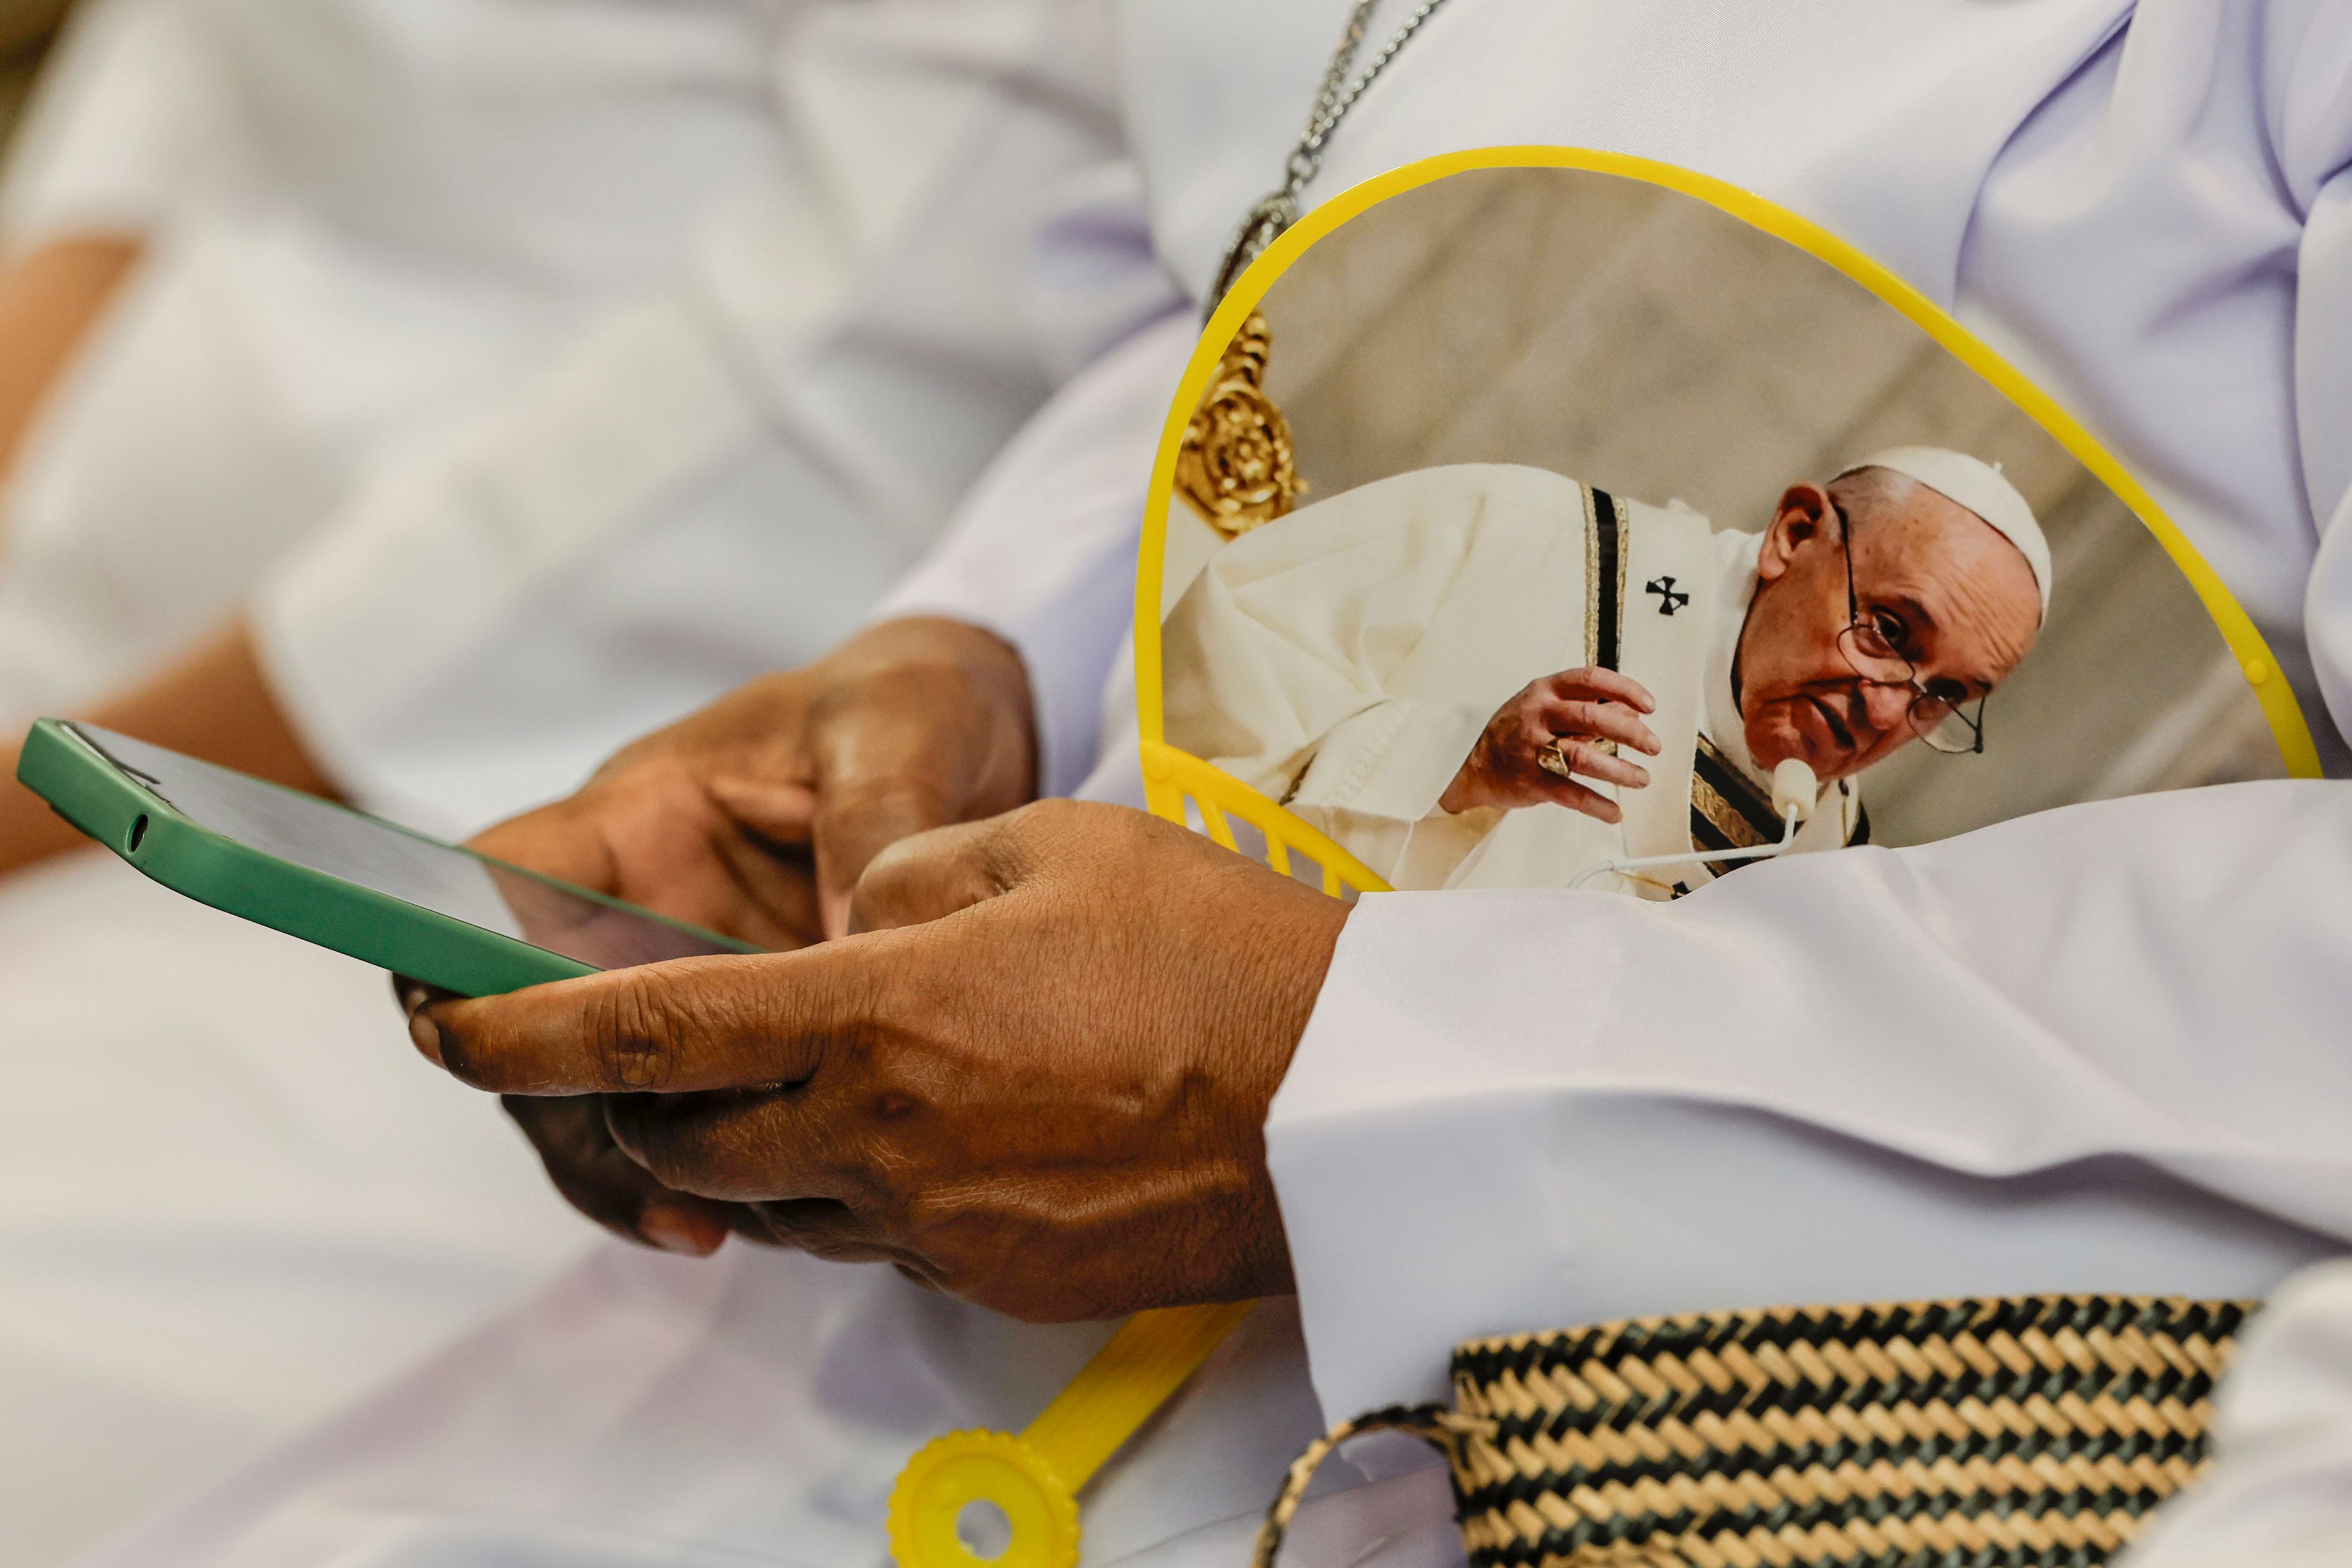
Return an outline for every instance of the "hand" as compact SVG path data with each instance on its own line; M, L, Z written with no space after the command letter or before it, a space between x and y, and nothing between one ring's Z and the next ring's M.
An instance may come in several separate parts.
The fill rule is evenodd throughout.
M1263 1121L1316 1000L1348 907L1167 823L1119 807L1051 802L903 842L877 858L856 891L856 936L793 953L677 960L482 999L438 1001L419 1014L418 1045L467 1082L520 1097L606 1094L604 1118L623 1151L666 1189L752 1208L775 1239L833 1258L887 1259L921 1283L1034 1321L1097 1318L1154 1306L1237 1300L1288 1289L1289 1266L1264 1148Z
M501 1096L501 1104L532 1145L557 1193L579 1213L621 1237L663 1250L699 1257L714 1253L732 1233L763 1243L772 1237L749 1206L719 1203L665 1187L621 1151L606 1121L608 1097L592 1094L565 1097ZM394 976L394 995L409 1018L412 1038L430 1039L429 1027L420 1029L417 1016L426 1007L454 999L456 994L403 976Z
M1034 790L1034 724L1024 671L1015 652L991 634L948 619L904 619L872 627L816 664L761 679L615 755L576 795L493 827L472 841L480 851L777 951L796 948L846 929L850 889L875 854L898 838L935 826L996 814L1026 801ZM534 1145L558 1190L588 1217L626 1237L678 1252L709 1254L732 1234L767 1235L748 1210L668 1190L621 1152L608 1131L609 1105L593 1095L566 1100L509 1099L507 1107ZM396 987L411 1019L436 995L404 981Z
M1497 710L1438 803L1445 812L1459 813L1479 807L1510 810L1550 801L1612 825L1622 820L1618 804L1568 776L1571 773L1632 788L1646 787L1648 771L1600 744L1610 741L1654 756L1662 748L1654 731L1637 715L1654 711L1654 700L1643 686L1615 670L1588 667L1553 674L1533 681Z
M790 949L845 930L850 890L872 857L895 840L934 826L997 815L1030 800L1035 791L1035 731L1024 670L1015 651L988 632L953 620L912 617L873 626L810 667L766 677L615 754L575 795L494 826L471 842L482 852L773 950Z

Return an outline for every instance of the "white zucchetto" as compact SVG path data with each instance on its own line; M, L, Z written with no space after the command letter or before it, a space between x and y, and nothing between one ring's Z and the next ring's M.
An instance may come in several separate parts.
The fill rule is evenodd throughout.
M1999 468L1974 457L1942 447L1906 447L1883 450L1846 468L1836 477L1843 478L1864 468L1878 468L1902 474L1973 512L2014 544L2025 557L2039 587L2042 615L2046 619L2052 598L2053 570L2049 544L2028 502Z

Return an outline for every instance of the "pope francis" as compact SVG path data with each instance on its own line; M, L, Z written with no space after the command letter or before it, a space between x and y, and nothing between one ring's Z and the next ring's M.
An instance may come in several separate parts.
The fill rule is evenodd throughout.
M1606 861L1689 854L1689 863L1610 873L1623 891L1672 899L1734 866L1706 856L1780 840L1769 775L1791 758L1812 769L1824 798L1793 844L1812 850L1867 839L1856 774L1916 738L1948 752L1981 751L1983 700L2032 648L2050 604L2051 552L2027 502L1994 467L1953 450L1910 447L1880 453L1822 483L1791 485L1763 532L1717 531L1688 508L1647 506L1534 467L1475 463L1415 470L1360 487L1241 537L1221 550L1180 599L1164 627L1168 738L1288 806L1399 888L1566 886Z

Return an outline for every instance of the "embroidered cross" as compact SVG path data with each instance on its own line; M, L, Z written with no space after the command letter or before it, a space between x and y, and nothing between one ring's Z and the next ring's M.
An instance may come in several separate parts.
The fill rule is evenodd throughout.
M1645 585L1644 592L1660 595L1661 601L1658 613L1663 616L1670 616L1691 601L1688 594L1675 591L1675 577L1665 575L1652 580Z

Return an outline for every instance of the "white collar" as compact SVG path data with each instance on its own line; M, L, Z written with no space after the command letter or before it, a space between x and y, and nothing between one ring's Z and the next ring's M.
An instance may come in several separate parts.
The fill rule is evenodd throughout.
M1711 640L1704 667L1704 698L1699 728L1717 749L1751 777L1769 784L1755 764L1745 738L1745 726L1732 679L1742 629L1758 584L1756 572L1764 535L1727 529L1712 536L1717 553L1717 576L1713 602L1721 608L1710 631Z
M1719 573L1716 603L1725 607L1709 631L1712 638L1703 673L1705 687L1700 732L1769 795L1772 787L1769 774L1758 766L1745 739L1745 725L1732 676L1740 637L1758 584L1757 566L1764 539L1764 533L1727 530L1714 534ZM1860 792L1856 780L1844 778L1833 785L1843 803L1839 816L1843 830L1850 835L1859 812Z

